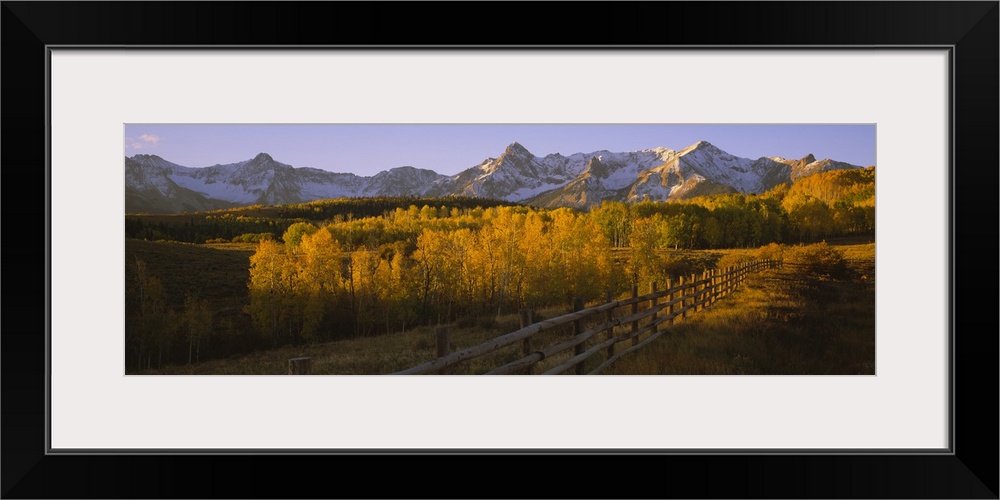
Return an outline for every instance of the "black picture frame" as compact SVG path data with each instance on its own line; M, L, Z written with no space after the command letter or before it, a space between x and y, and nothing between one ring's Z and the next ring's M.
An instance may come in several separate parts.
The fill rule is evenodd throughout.
M998 89L1000 2L672 2L558 3L546 11L534 3L113 2L2 2L2 6L3 147L0 157L7 181L5 261L22 269L43 269L43 276L19 279L9 274L2 351L2 494L4 498L187 498L410 497L749 498L998 498L997 316L991 305L997 303ZM877 47L951 46L953 113L951 234L952 378L952 450L944 454L692 454L370 453L354 455L248 454L97 454L55 455L47 453L46 424L48 260L47 139L47 47L164 46L234 47L379 45L412 46L588 46L613 50L615 46ZM371 484L363 472L377 470L382 480Z

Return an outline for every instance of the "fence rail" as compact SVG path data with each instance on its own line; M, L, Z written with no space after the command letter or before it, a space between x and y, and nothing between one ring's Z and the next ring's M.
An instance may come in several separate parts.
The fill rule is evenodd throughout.
M531 310L521 310L521 328L471 347L448 353L448 330L441 326L436 332L440 357L394 374L451 374L455 365L512 346L521 345L520 358L492 368L485 374L532 374L543 361L562 355L570 357L542 370L540 374L558 374L573 370L577 374L598 374L622 356L645 346L663 333L662 327L703 309L736 290L752 273L781 266L781 262L774 260L758 260L731 267L706 271L699 277L693 274L688 278L681 277L674 285L669 279L664 290L658 290L656 283L651 284L650 293L640 296L634 285L630 297L617 300L606 297L605 303L585 308L581 300L575 301L573 312L535 323L531 321ZM568 338L543 347L534 341L544 333L557 331L572 326L572 333ZM603 351L607 354L597 367L585 372L585 362ZM618 344L629 342L628 348L618 351Z

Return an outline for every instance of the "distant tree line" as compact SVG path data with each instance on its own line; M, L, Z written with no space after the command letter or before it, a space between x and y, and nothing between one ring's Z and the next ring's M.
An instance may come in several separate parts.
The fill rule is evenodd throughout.
M255 242L268 237L278 239L293 223L302 222L341 221L376 217L380 217L398 209L426 205L447 213L456 210L470 210L478 207L513 206L517 204L500 200L466 197L419 198L413 197L370 197L321 200L305 203L274 206L250 206L203 213L165 216L161 215L126 215L125 220L125 237L152 241L161 240L195 243L234 241L239 242Z
M716 195L669 203L655 202L642 202L635 205L616 202L605 202L590 212L615 247L630 247L637 243L647 246L694 249L755 247L772 243L806 243L832 237L875 233L874 168L861 169L829 171L804 178L793 185L783 184L760 195L736 194Z

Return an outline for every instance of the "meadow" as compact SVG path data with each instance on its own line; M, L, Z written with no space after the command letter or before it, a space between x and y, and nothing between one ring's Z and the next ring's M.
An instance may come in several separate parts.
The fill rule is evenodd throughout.
M782 268L768 271L749 280L744 288L728 299L715 304L711 310L672 327L668 333L649 346L612 365L605 373L610 375L639 374L684 375L875 375L875 329L876 303L875 297L874 243L833 247L851 259L843 271L834 276L815 272L806 265L787 262Z

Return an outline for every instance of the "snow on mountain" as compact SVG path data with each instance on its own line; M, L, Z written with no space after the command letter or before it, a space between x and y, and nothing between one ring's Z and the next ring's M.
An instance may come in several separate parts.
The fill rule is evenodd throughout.
M759 193L772 186L768 177L769 172L780 165L776 162L756 160L734 156L705 141L700 141L679 151L664 164L641 173L630 187L627 200L635 202L647 199L656 200L678 199L704 195L736 192L751 193Z
M488 158L478 165L453 176L449 182L439 183L427 193L431 195L444 196L455 194L518 201L524 199L532 194L556 188L566 183L581 170L585 164L585 159L582 154L567 158L560 155L549 155L544 158L535 157L528 150L515 141L497 158Z
M542 157L535 156L515 141L497 158L489 158L479 165L455 175L449 184L440 186L434 192L441 195L460 194L471 196L482 196L519 202L532 200L550 191L561 189L595 191L612 191L622 189L635 179L639 172L660 164L674 155L673 151L664 148L622 153L603 151L588 153L577 153L567 156L555 153ZM566 205L565 201L554 201L543 205ZM562 200L566 199L567 192L554 197ZM576 182L582 176L591 180L584 182ZM592 194L587 198L594 199Z
M192 170L166 161L159 157L151 155L137 155L131 158L125 158L125 210L129 213L143 212L154 213L174 213L188 211L204 211L231 207L236 204L227 201L210 199L177 184L170 177L173 172L184 172Z
M592 154L593 161L584 174L588 182L569 182L553 191L535 196L528 202L544 206L572 206L583 208L596 205L606 198L634 202L646 200L669 200L724 193L759 193L778 185L827 169L860 167L830 160L815 161L814 157L797 161L763 157L756 160L734 156L705 141L700 141L677 152L662 148L634 153L614 153L600 152ZM655 153L655 158L650 159L640 153Z
M191 168L175 164L154 155L136 155L126 159L126 210L164 213L217 208L239 205L297 203L319 199L366 196L467 196L500 199L546 207L570 206L585 209L608 199L632 202L647 200L671 200L718 193L760 193L774 186L827 170L861 167L828 159L817 160L811 154L797 161L777 157L762 157L755 160L734 156L703 140L680 150L657 148L628 152L601 151L563 155L556 153L539 158L515 141L501 154L452 176L407 166L390 169L368 177L304 167L298 168L277 161L264 152L246 161L202 168Z
M137 155L131 158L126 157L126 192L139 190L145 193L153 191L159 193L150 203L144 202L153 195L133 197L132 203L126 203L126 212L174 213L193 210L191 206L198 206L197 210L202 210L254 204L274 205L344 197L422 195L437 182L448 178L432 171L407 167L399 167L368 177L347 173L337 173L309 167L296 168L277 161L265 153L260 153L252 159L230 164L219 164L202 168L191 168L175 164L154 155ZM169 203L171 198L177 198L177 203Z
M369 178L365 178L365 184L358 192L363 196L422 196L432 187L434 183L449 178L428 169L420 169L410 166L403 166L380 172Z
M755 192L761 190L761 172L752 171L753 161L749 159L737 157L723 151L706 141L701 141L680 151L677 157L678 171L682 172L688 169L705 178L715 182L730 186L741 192Z
M174 170L169 178L179 185L208 197L243 204L269 204L294 203L323 198L329 198L353 195L359 186L359 177L353 174L339 174L312 168L296 168L276 161L267 153L261 153L252 159L240 162L197 169Z

